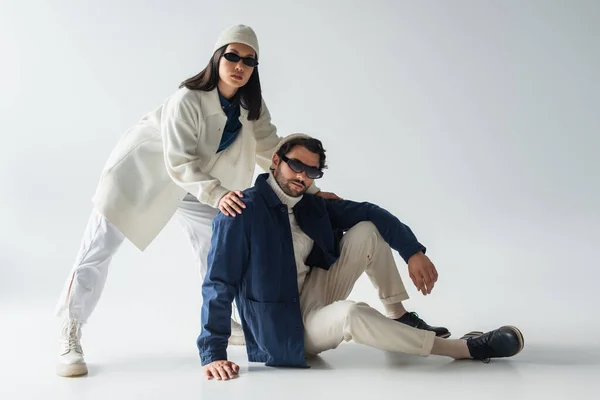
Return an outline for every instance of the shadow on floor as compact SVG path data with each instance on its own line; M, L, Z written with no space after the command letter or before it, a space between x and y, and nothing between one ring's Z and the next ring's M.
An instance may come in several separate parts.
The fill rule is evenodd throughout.
M167 355L151 354L149 355L134 355L127 358L119 359L111 359L109 363L88 363L88 377L92 377L100 375L127 374L147 374L152 375L157 374L170 373L178 370L184 372L195 371L199 374L203 373L199 358L193 354L189 356L179 355Z
M367 369L371 371L397 369L421 373L425 372L448 373L475 373L493 370L516 373L519 366L529 365L550 366L600 366L600 347L589 348L533 344L525 347L522 353L513 358L503 359L494 359L488 364L475 360L454 360L439 356L422 357L382 351L359 345L348 345L314 356L308 357L307 362L313 370L358 370ZM89 377L107 374L147 374L151 375L177 371L184 373L204 374L197 355L188 355L148 354L129 357L107 363L89 364ZM267 372L276 369L282 371L288 370L299 372L303 369L291 368L272 368L260 363L247 363L237 356L233 359L241 362L241 372Z
M361 369L366 367L370 369L404 368L408 369L446 371L472 371L480 367L487 367L509 371L521 365L562 366L600 366L600 347L594 347L587 349L581 346L562 346L534 344L526 345L522 352L513 358L492 359L489 365L477 360L454 360L444 357L433 356L422 357L390 352L383 352L363 346L358 345L341 347L307 359L312 368L321 370L340 369Z
M600 347L591 347L587 348L583 346L551 345L544 345L536 344L526 345L522 353L515 357L515 361L522 364L569 366L587 366L600 365Z

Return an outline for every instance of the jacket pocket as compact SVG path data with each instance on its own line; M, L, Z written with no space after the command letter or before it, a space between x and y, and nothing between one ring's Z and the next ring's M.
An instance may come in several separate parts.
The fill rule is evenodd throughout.
M246 323L254 335L259 349L267 355L266 365L277 366L306 367L306 362L304 356L304 340L302 320L299 312L294 309L294 303L280 302L259 302L246 298L244 310Z
M286 314L287 304L283 302L271 302L257 301L252 299L246 298L245 317L247 323L257 340L259 348L266 352L265 344L269 343L273 344L282 343L287 339L287 330L284 321Z

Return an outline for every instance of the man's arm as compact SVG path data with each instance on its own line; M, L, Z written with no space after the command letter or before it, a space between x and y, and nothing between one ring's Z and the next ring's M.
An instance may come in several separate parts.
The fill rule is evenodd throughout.
M233 217L219 214L214 218L211 246L208 256L208 269L202 287L203 302L201 312L201 324L202 330L197 340L197 344L203 366L219 360L227 360L227 354L226 350L231 332L230 320L232 312L232 303L244 272L246 268L249 255L249 233L251 210L247 203L247 209L240 215Z
M347 230L362 221L370 221L375 225L383 238L391 247L397 251L408 265L409 275L415 286L424 295L430 294L438 278L437 270L429 258L425 256L426 248L418 240L410 228L389 212L371 203L360 203L348 201L328 200L326 202L333 228Z
M364 221L370 221L375 225L383 238L396 252L397 250L406 263L414 255L420 252L425 253L426 249L417 239L411 229L388 211L378 206L371 203L365 202L360 203L346 200L326 200L327 209L334 229L348 230L358 223Z

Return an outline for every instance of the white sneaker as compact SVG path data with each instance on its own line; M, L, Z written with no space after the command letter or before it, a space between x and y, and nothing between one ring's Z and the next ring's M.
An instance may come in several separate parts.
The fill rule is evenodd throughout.
M243 331L241 325L236 321L232 319L231 320L231 335L229 338L228 342L230 345L245 346L245 340Z
M81 325L76 320L66 318L63 324L61 340L62 348L56 372L59 376L68 377L73 377L87 374L88 370L84 358L82 348L80 343L81 333Z

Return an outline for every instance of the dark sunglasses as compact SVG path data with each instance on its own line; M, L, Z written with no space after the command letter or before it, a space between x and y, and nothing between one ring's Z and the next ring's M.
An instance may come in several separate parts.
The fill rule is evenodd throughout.
M323 175L323 171L316 167L308 166L301 162L295 159L290 159L284 155L280 158L287 163L291 170L295 172L295 173L299 173L306 172L306 176L311 179L320 179Z
M225 59L233 63L238 63L241 59L243 63L243 64L250 67L254 67L258 66L258 62L255 58L251 57L241 57L240 55L233 53L226 53L222 55Z

